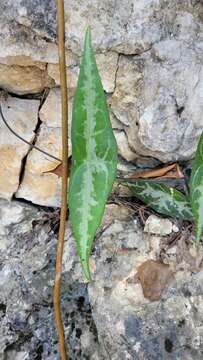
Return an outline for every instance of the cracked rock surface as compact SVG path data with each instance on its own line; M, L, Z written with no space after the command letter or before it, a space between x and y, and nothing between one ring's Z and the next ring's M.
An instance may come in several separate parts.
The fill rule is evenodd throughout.
M112 204L107 206L102 226L97 235L90 262L94 282L88 285L84 280L71 231L67 225L63 263L62 306L66 340L69 345L69 360L122 360L203 359L203 286L202 247L198 256L192 246L192 238L180 237L181 228L169 220L152 215L147 221L143 230L132 211L122 206ZM118 169L127 175L137 167L153 167L160 163L191 159L194 154L199 136L203 128L203 66L203 3L197 0L129 0L124 4L123 0L85 1L65 0L67 68L68 72L70 120L72 102L77 80L85 30L89 23L92 28L93 44L99 69L110 110L112 124L118 144L119 160ZM58 210L50 209L60 207L60 178L48 172L58 165L58 161L48 158L17 139L0 120L0 197L5 199L0 201L0 360L59 360L57 349L57 338L54 324L52 295L53 287ZM60 158L61 154L60 100L55 0L0 0L0 87L9 92L8 98L2 105L5 117L12 128L29 142ZM177 234L178 240L170 245L168 241ZM44 208L28 204L23 200L48 207ZM165 279L161 276L164 263ZM7 203L12 198L17 199Z
M10 132L2 121L0 121L0 192L0 196L5 198L10 199L14 193L18 190L20 176L23 158L26 156L29 150L29 146L17 138ZM7 100L2 103L2 109L5 117L9 125L18 133L23 135L25 139L31 143L35 137L35 131L38 121L38 115L39 101L37 100L19 99L9 96Z
M54 174L49 173L49 171L55 168L59 163L58 161L51 159L47 156L42 154L38 151L33 149L28 155L24 171L24 175L22 181L16 194L16 197L26 199L35 203L46 206L59 207L60 205L60 193L61 185L60 187L61 179ZM38 135L36 145L40 148L55 156L60 158L61 152L61 128L56 128L48 127L45 125L41 125L39 134Z
M144 232L131 210L120 205L111 204L106 207L103 223L97 236L90 262L94 280L89 285L85 282L77 254L75 245L68 223L66 234L63 262L62 307L66 340L69 345L69 359L112 360L167 359L202 359L203 307L203 272L200 259L197 271L191 271L191 263L195 261L195 257L190 255L193 243L184 244L181 239L175 245L167 247L167 236L160 236L165 219L159 218L160 232L156 223L156 234L151 234L149 229ZM0 360L37 360L59 360L57 349L57 340L53 316L53 302L52 297L54 274L56 235L58 224L58 212L15 201L9 202L0 200L0 319ZM140 283L136 274L142 270L146 263L149 268L149 274L153 281ZM168 266L170 271L159 272L159 277L153 277L151 263L154 268L158 260L158 267ZM144 297L142 286L146 286L143 290L157 301L151 301ZM174 275L167 281L167 273ZM163 282L160 294L159 281ZM160 265L161 254L164 265Z
M0 227L0 326L0 360L34 360L38 359L49 360L59 360L57 348L57 340L53 316L53 303L52 296L54 276L56 238L55 231L58 219L57 213L48 213L41 209L14 201L10 203L0 200L0 214L1 218ZM96 329L91 314L91 309L86 285L83 280L79 266L73 278L71 274L73 264L78 262L75 253L75 249L72 243L70 234L68 229L66 240L70 253L65 258L63 277L62 304L66 338L69 344L70 359L90 359L97 360L99 351ZM75 257L70 259L71 253Z
M187 256L183 256L178 271L174 270L178 264L178 248L181 242L174 246L165 248L165 256L160 266L161 242L167 242L167 236L164 237L143 232L136 220L129 215L124 219L119 218L120 209L117 209L117 214L115 219L96 241L92 261L94 260L94 282L89 285L89 293L95 324L97 328L99 341L105 359L122 360L128 359L133 360L148 359L153 360L174 359L201 359L203 351L202 335L203 329L202 323L203 299L203 289L202 285L203 273L202 265L196 273L191 271L188 266L189 253L192 247L192 241L187 252ZM148 279L142 280L145 287L143 290L138 278L138 270L142 268L145 266ZM165 223L165 219L159 218L160 232ZM153 270L157 260L158 274ZM153 301L148 300L142 292L149 295ZM185 253L181 247L181 254ZM161 271L161 265L165 270ZM163 283L165 288L161 290Z
M72 99L76 86L85 29L87 24L91 24L93 41L98 66L109 105L112 123L118 144L120 158L119 169L125 168L130 170L134 165L141 164L145 167L155 159L163 163L188 160L193 157L199 136L203 127L202 113L203 109L202 83L203 79L202 62L203 56L203 6L202 1L136 0L129 0L124 7L123 1L106 0L102 3L98 1L85 1L65 0L67 64L69 89L70 119ZM6 90L29 99L36 96L41 102L39 117L39 130L35 140L37 144L47 147L43 142L45 123L57 146L59 142L60 112L58 58L56 39L56 12L54 0L48 1L36 0L31 2L26 0L18 0L14 3L10 0L0 2L0 86ZM50 206L57 206L59 202L57 180L50 174L43 175L48 168L47 161L42 155L38 169L25 161L24 174L20 188L21 196L38 204ZM47 180L47 197L43 198L45 176ZM34 148L26 159L36 157ZM0 186L0 193L4 196L4 189ZM37 185L38 192L33 196ZM28 120L31 130L33 124ZM49 95L46 89L51 89ZM60 147L57 151L60 155Z

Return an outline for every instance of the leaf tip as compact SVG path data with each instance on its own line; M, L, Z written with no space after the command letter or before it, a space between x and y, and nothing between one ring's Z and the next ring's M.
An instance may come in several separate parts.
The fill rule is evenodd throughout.
M87 43L91 43L91 26L89 25L86 29L85 41L86 40L85 42Z

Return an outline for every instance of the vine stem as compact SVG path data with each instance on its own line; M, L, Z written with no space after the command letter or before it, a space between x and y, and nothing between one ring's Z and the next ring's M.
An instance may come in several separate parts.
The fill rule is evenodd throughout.
M64 9L64 0L56 0L57 10L58 34L58 43L59 63L60 75L61 93L62 115L62 180L61 201L61 205L60 222L56 253L55 281L54 286L54 309L56 325L58 333L59 345L59 351L61 360L66 360L68 359L66 351L65 338L61 312L60 298L61 288L62 261L64 242L67 209L68 173L68 105L68 101L66 71L65 46L65 32Z

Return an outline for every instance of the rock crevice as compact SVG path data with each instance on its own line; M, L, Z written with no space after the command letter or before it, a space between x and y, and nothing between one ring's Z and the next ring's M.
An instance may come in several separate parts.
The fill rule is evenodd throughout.
M21 167L19 175L19 182L17 190L14 192L12 198L15 199L17 194L20 187L23 182L23 181L25 174L26 165L27 159L29 155L32 150L34 145L36 144L38 136L39 136L41 121L38 116L38 121L34 130L33 131L35 135L34 135L33 139L30 143L30 147L29 147L28 151L22 159L21 162Z

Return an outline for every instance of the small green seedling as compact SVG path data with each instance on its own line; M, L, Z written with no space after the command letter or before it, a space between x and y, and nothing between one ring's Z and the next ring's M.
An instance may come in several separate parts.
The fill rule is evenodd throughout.
M133 194L147 205L159 213L165 215L185 220L194 221L195 224L196 244L199 243L203 230L203 133L201 134L193 164L190 182L190 192L189 197L171 187L163 184L159 184L141 179L130 181L123 181L122 184L130 188Z

